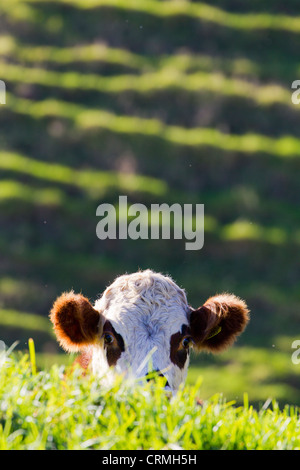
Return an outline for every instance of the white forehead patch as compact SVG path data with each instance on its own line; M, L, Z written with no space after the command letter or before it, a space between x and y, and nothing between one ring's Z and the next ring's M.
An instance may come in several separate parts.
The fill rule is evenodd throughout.
M104 292L102 297L95 303L95 308L102 311L107 319L111 321L118 332L126 334L126 331L139 325L144 327L150 333L158 332L168 326L169 330L174 333L179 330L181 325L187 321L187 314L189 310L185 292L177 286L171 278L149 270L145 271L118 277Z

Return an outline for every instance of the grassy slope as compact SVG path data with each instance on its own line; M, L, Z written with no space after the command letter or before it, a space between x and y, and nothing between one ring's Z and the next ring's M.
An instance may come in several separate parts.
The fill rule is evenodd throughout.
M62 290L74 288L94 299L117 274L147 267L170 273L187 291L190 303L196 307L215 291L232 291L247 299L252 312L251 324L235 349L218 358L204 357L194 358L189 377L191 383L199 373L204 377L205 396L222 390L228 399L242 400L243 391L249 391L250 401L263 402L270 396L299 405L299 368L291 363L291 344L299 332L299 245L300 239L299 190L299 111L290 101L290 85L299 72L297 41L300 23L293 2L283 12L278 1L264 8L258 3L243 2L243 7L229 0L214 8L199 2L118 2L87 2L71 0L62 2L12 2L7 8L2 4L2 26L0 40L0 77L8 83L7 105L0 108L0 207L0 308L1 338L9 344L19 338L21 347L26 347L28 337L33 335L39 352L59 352L45 322L53 300ZM95 235L97 206L103 201L117 203L119 194L128 194L129 202L204 203L206 212L204 249L195 253L185 251L182 241L99 241Z

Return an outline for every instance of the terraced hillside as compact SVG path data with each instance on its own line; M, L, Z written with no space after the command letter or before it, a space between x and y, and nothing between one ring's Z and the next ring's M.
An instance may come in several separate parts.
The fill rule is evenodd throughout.
M6 105L0 105L0 339L9 345L18 338L20 348L26 348L28 337L33 336L40 354L58 353L47 316L55 297L64 290L73 288L94 299L118 274L148 268L171 274L187 291L190 303L195 307L216 291L231 291L246 299L252 311L251 323L235 348L220 357L194 357L189 380L203 374L203 396L222 390L227 398L240 400L246 390L254 403L274 397L281 402L300 403L300 367L291 362L291 342L300 338L300 209L300 130L299 107L291 102L291 83L300 77L299 53L300 17L298 2L217 0L211 5L196 1L120 0L11 0L0 4L0 79L6 82ZM202 203L205 207L205 240L203 250L186 251L183 240L99 240L96 235L96 207L104 201L118 206L119 195L128 195L128 203Z

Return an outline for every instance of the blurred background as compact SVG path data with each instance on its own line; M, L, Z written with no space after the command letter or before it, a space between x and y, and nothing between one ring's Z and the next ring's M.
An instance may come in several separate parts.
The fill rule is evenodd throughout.
M251 322L234 347L220 356L193 355L188 380L191 384L201 375L203 399L221 391L225 398L240 403L246 391L252 404L262 404L272 397L280 402L300 405L300 366L292 363L292 342L300 338L300 172L300 107L291 102L291 83L300 77L300 16L298 0L281 1L277 0L216 0L213 5L196 1L122 0L11 0L0 5L0 79L6 83L6 105L0 105L0 337L8 347L17 339L18 349L27 350L29 337L34 338L40 367L70 360L56 343L48 317L54 299L64 290L74 289L95 300L118 274L149 268L168 274L186 290L190 305L197 307L216 292L232 292L246 300L251 310ZM99 240L96 235L96 208L103 202L118 205L119 195L127 195L129 203L205 204L205 238L203 250L187 252L184 240Z

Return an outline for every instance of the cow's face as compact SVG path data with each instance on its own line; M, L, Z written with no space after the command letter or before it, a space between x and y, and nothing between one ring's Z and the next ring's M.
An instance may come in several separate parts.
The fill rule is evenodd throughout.
M102 343L98 348L105 352L104 361L110 366L115 366L117 372L127 372L132 373L137 377L143 377L154 371L165 376L169 386L173 389L178 387L185 377L187 369L191 339L189 328L189 309L184 291L179 288L172 280L161 275L148 271L119 277L104 293L101 299L96 302L95 308L104 315L104 321L102 331ZM95 371L104 371L101 362L94 356L93 361L93 367Z
M190 347L215 351L222 350L233 342L235 338L244 328L248 320L248 311L244 302L234 296L226 294L210 298L203 306L196 310L189 307L185 293L168 277L149 270L119 277L109 286L93 307L85 297L71 293L62 294L55 303L50 316L57 336L62 346L69 351L83 351L91 356L93 372L101 376L110 376L113 369L119 373L131 374L137 377L153 376L153 372L166 377L166 387L175 391L185 379L188 367Z

